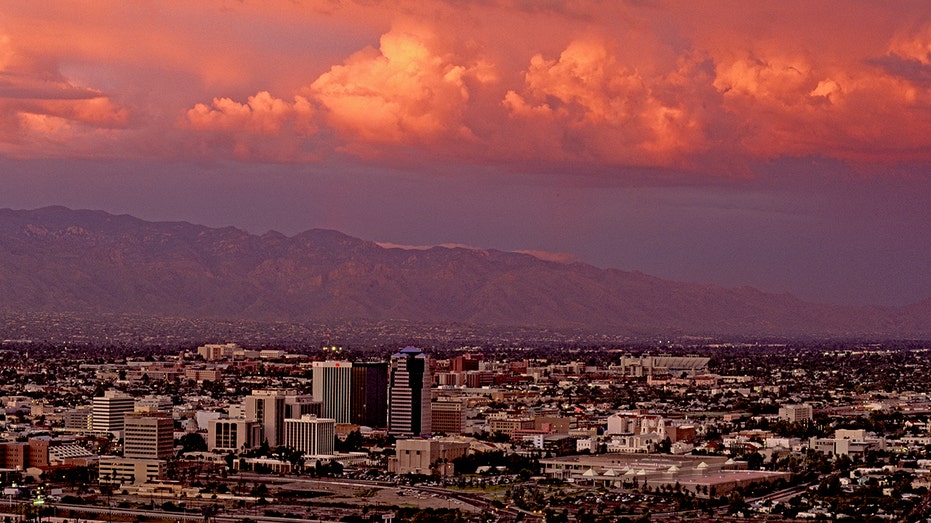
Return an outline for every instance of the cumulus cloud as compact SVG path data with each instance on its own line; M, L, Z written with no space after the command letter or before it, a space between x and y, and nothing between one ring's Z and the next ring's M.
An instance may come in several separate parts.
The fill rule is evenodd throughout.
M443 137L469 137L472 133L463 123L461 118L470 95L467 77L482 82L493 78L486 62L464 63L451 54L435 48L437 41L427 30L417 29L396 29L381 36L379 49L368 48L352 55L341 65L334 66L310 85L308 93L326 109L327 122L349 140L380 144L402 144L431 142Z
M281 133L284 128L297 133L306 135L313 134L316 130L313 120L315 110L309 100L301 96L295 96L292 102L273 97L268 91L262 91L247 98L247 103L240 103L228 98L214 98L212 105L197 104L187 112L187 119L192 129L203 130L239 132L257 135L275 135Z
M779 56L764 58L748 56L730 62L718 64L716 78L713 85L728 97L750 97L756 103L792 105L802 99L799 95L812 89L811 67L801 58Z
M931 150L928 110L931 105L931 24L918 22L912 5L890 10L859 3L846 5L828 34L822 21L837 10L837 5L790 3L778 11L715 1L669 6L654 2L516 2L511 0L470 2L391 0L384 2L277 2L229 4L220 0L165 7L130 7L112 0L93 5L62 0L54 11L22 2L9 7L0 34L0 140L21 143L24 154L43 155L47 149L32 139L44 133L64 144L104 135L99 154L177 154L179 143L199 155L257 161L317 161L346 154L386 163L466 161L475 164L499 164L511 170L585 165L616 172L616 166L640 165L723 171L706 165L713 157L747 163L785 156L814 155L851 160L913 158ZM205 19L223 20L197 32ZM124 128L127 142L111 147Z
M567 128L578 137L570 143L562 143L560 154L565 157L585 158L611 162L669 163L682 153L702 148L703 124L688 106L695 89L683 80L682 74L693 75L686 63L667 74L645 75L624 65L603 41L578 40L570 43L557 59L547 59L539 54L531 58L529 67L524 77L525 85L520 91L512 90L505 94L502 104L514 117L540 120L551 124L549 131L554 137L565 134ZM585 148L578 148L580 142L587 144Z
M318 130L315 120L316 111L311 101L302 96L296 96L290 101L275 97L266 91L261 91L241 103L228 98L214 98L211 104L197 104L186 112L186 127L198 132L193 143L199 148L193 153L204 156L212 156L218 151L228 151L236 158L243 161L268 161L283 162L306 161L315 158L313 150L307 146L307 138L316 134Z
M516 113L526 115L535 113L554 116L574 124L623 124L635 116L647 93L643 80L636 72L629 71L620 64L602 42L574 41L560 55L558 59L548 60L539 54L531 58L529 68L525 76L526 85L522 95L510 90L505 97L505 105Z
M898 56L908 60L914 60L925 65L931 65L931 24L922 27L916 31L910 32L903 32L897 35L890 41L889 48L889 54Z

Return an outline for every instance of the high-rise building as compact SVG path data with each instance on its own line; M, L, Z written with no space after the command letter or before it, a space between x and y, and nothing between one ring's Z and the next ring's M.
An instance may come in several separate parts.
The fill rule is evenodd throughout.
M124 420L124 415L134 411L135 402L133 397L115 390L110 390L105 392L105 396L93 398L92 405L92 427L95 432L106 432L123 430Z
M285 419L285 445L310 456L319 455L330 455L334 454L335 438L335 420L331 418L319 418L313 415L305 415L298 419Z
M264 435L270 447L275 447L282 444L284 428L286 394L280 390L253 390L251 395L245 397L245 419L250 420L257 420L262 424Z
M352 371L352 383L350 407L350 422L354 424L380 428L387 427L388 395L388 362L358 362L353 364Z
M345 361L314 361L313 366L313 380L312 387L314 399L322 402L321 415L326 418L333 418L338 423L350 423L350 400L352 363Z
M174 421L166 415L140 414L126 414L124 418L124 434L123 457L134 459L168 459L172 457L174 450Z
M418 436L431 434L431 378L428 357L416 347L406 347L391 357L389 383L389 409L388 434Z

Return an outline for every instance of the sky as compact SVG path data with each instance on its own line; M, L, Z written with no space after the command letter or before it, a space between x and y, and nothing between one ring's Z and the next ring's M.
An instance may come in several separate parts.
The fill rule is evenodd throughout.
M931 8L926 1L827 0L774 2L626 0L369 0L29 1L0 0L0 207L25 209L56 205L130 214L149 220L175 220L289 234L326 227L393 246L453 244L536 253L551 259L574 260L676 280L733 287L745 285L821 303L900 305L931 299Z

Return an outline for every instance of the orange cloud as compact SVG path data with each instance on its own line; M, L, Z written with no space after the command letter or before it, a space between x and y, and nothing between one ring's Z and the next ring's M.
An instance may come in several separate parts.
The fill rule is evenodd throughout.
M60 73L54 65L33 56L14 41L9 35L3 34L0 38L0 151L13 156L31 156L39 149L45 156L74 153L84 156L97 154L92 145L78 136L99 135L98 131L126 128L130 118L129 111L99 90L75 85Z
M917 61L925 65L931 65L931 25L927 25L914 32L904 32L897 35L891 41L889 47L889 53L903 58Z
M228 98L215 98L210 105L197 104L186 113L186 126L203 134L197 137L195 154L209 157L218 151L229 151L236 158L243 161L269 161L282 162L307 161L315 158L313 151L309 150L305 138L318 133L314 118L316 112L311 102L302 96L295 96L292 102L274 97L265 90L247 98L246 103L240 103Z
M197 104L187 112L187 118L191 128L199 130L232 131L258 135L275 135L281 133L283 128L289 127L291 131L305 135L313 134L316 130L313 121L315 111L310 102L302 96L295 96L293 103L274 97L265 90L247 98L245 105L226 98L215 98L210 106L203 104Z
M518 114L544 114L557 117L573 124L623 124L637 115L637 109L646 95L646 88L642 79L636 72L627 71L601 42L575 41L562 52L557 60L547 60L540 54L535 55L525 76L526 87L523 95L510 90L505 97L505 105Z
M787 2L778 9L713 0L670 7L660 2L527 2L504 0L458 3L441 0L387 0L383 2L282 1L127 3L111 0L88 3L62 0L52 8L27 1L6 6L0 32L0 139L25 156L44 156L52 139L65 155L70 144L105 154L159 157L186 151L206 158L231 156L246 161L318 161L344 153L384 163L463 161L522 169L525 165L672 166L708 171L709 157L745 163L784 156L815 155L854 161L905 161L931 157L931 119L923 117L931 101L931 30L922 8L907 3L893 10L869 3Z
M574 41L554 60L548 60L539 54L534 56L525 75L525 87L519 92L512 90L504 95L503 106L515 117L541 120L548 123L553 136L565 134L566 128L578 134L578 139L561 145L559 154L565 157L598 161L646 163L663 165L673 162L682 154L703 148L704 125L687 105L694 89L681 76L690 66L684 62L678 70L666 75L647 76L625 67L602 41Z
M811 67L802 58L776 57L766 59L749 56L727 63L718 63L717 76L713 85L727 97L742 96L752 98L755 102L768 104L777 103L792 105L802 99L801 95L812 90L814 81L811 75Z
M493 77L484 63L463 64L452 55L433 49L437 41L426 31L418 28L412 31L396 29L381 36L379 50L369 48L354 54L342 65L334 66L311 84L307 92L326 109L327 123L348 139L379 144L432 142L442 137L462 138L471 136L471 131L462 123L461 118L470 95L467 78L488 82Z

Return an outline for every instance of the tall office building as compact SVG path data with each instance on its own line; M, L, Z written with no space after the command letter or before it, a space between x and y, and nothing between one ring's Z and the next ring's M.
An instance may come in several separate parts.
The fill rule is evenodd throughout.
M388 434L416 436L429 435L431 431L431 389L432 381L430 373L428 357L416 347L406 347L391 357L389 383L389 409Z
M286 397L284 391L276 390L253 390L251 395L245 397L245 419L250 420L257 420L262 424L264 435L270 447L275 447L281 445L283 441Z
M116 390L110 390L105 392L105 396L93 398L92 405L92 427L95 432L106 432L123 430L124 426L124 415L134 411L135 402L133 397Z
M168 459L172 457L174 452L174 421L166 415L140 414L126 414L124 418L124 441L123 454L124 458L153 459Z
M352 371L352 385L350 407L350 423L379 428L387 427L388 393L388 362L358 362L353 364Z
M305 415L298 419L285 419L285 445L310 456L321 455L333 455L335 445L335 420L331 418L319 418L313 415Z
M321 415L325 418L333 418L338 423L350 423L350 400L352 363L345 361L314 361L313 366L313 380L312 387L314 399L322 402Z

